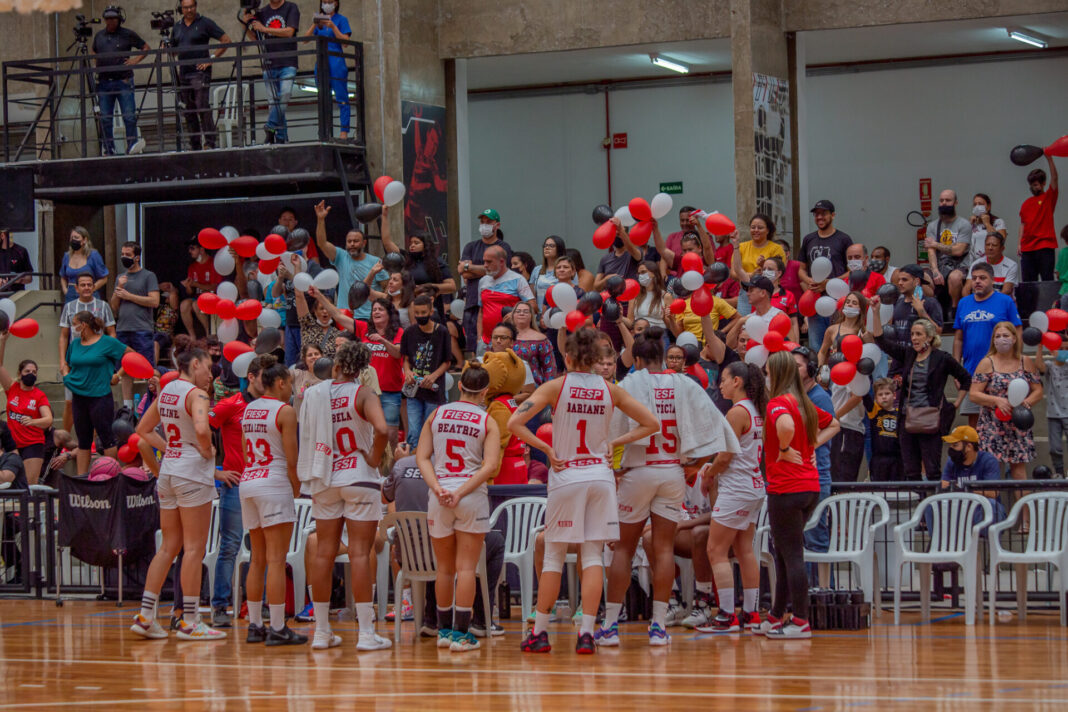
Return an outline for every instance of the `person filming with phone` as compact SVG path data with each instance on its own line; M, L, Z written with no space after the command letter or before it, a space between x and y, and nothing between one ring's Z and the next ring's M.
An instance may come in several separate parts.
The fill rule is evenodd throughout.
M340 125L339 139L346 140L350 129L350 109L347 76L348 70L344 56L339 56L343 51L342 47L337 41L331 41L327 43L328 61L328 71L323 74L323 69L316 64L316 77L320 91L324 91L328 82L338 108ZM313 16L313 23L304 36L318 36L336 40L346 40L351 39L351 29L348 19L339 13L339 0L332 0L320 4L320 12Z

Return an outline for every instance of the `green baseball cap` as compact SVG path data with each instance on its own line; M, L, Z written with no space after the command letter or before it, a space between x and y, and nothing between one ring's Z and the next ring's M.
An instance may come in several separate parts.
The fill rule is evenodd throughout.
M500 222L500 215L496 210L492 209L485 209L480 215L480 217L485 217L496 222Z

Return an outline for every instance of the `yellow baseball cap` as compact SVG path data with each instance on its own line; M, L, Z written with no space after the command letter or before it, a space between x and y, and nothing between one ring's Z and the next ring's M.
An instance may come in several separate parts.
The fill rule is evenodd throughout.
M963 425L957 427L948 435L941 438L947 443L969 442L979 444L979 437L976 430L969 426Z

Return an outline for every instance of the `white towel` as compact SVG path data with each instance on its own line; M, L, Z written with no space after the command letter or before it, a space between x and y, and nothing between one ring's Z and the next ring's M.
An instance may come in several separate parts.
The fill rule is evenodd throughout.
M305 390L301 409L299 415L299 451L297 472L299 480L304 484L302 491L311 495L317 494L331 486L333 467L333 435L330 392L332 380L326 380Z

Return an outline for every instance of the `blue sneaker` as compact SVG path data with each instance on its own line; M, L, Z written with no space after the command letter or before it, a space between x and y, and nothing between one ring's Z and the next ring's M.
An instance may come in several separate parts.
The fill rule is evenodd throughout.
M670 637L663 627L661 627L658 623L654 622L650 624L648 629L649 639L649 644L652 646L667 646L670 642Z
M450 648L454 640L454 630L442 628L438 630L437 639L437 648Z
M307 623L314 622L313 604L309 601L301 612L297 614L294 618L297 622Z
M619 646L618 627L618 622L614 622L608 627L602 627L595 632L594 639L595 644L601 646L610 647Z

